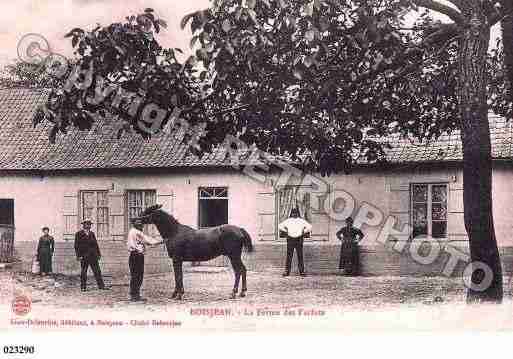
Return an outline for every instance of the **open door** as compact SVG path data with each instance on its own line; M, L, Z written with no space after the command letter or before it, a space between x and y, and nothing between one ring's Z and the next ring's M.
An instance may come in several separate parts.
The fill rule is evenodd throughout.
M12 262L14 258L14 199L0 199L0 263Z

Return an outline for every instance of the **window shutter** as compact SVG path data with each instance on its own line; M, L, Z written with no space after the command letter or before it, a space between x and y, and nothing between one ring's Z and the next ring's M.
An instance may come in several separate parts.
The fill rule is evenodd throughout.
M329 241L329 227L330 223L329 216L325 211L325 202L330 200L329 196L329 192L319 192L312 191L310 194L310 216L311 214L310 222L312 225L311 239L316 240Z
M163 191L161 194L160 191L157 195L157 204L161 204L162 206L162 210L170 214L174 213L173 212L173 192L170 190L167 191Z
M126 229L125 223L126 221L125 201L125 197L124 193L120 192L110 192L108 196L109 203L110 221L110 235L113 241L121 241L125 239Z
M270 191L268 192L262 192L257 194L257 208L258 214L259 240L276 240L276 214L275 191Z
M162 210L163 210L169 214L173 215L173 191L171 190L165 190L167 191L159 192L157 195L157 204L161 204L162 206ZM149 234L152 236L158 236L160 235L156 226L152 224L150 225L149 226Z
M410 188L409 184L402 184L393 186L395 185L390 186L389 203L389 215L393 216L396 220L395 225L396 229L401 229L405 225L410 223ZM409 235L399 236L395 236L401 240L408 240L411 233Z
M461 183L450 182L448 188L448 201L447 224L448 226L447 231L447 235L450 240L467 240L468 238L464 223L464 215L463 192L463 188Z
M70 240L74 239L74 234L79 230L78 211L79 204L78 201L78 193L70 193L64 195L63 204L63 240Z

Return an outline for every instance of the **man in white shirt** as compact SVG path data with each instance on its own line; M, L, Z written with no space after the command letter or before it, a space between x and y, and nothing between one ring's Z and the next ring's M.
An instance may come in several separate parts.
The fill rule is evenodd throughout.
M153 246L164 242L162 240L158 240L148 236L143 233L143 222L139 219L134 219L132 222L133 226L129 231L127 237L127 247L130 254L129 257L129 266L131 279L130 280L130 295L131 301L137 302L140 301L147 301L140 297L140 288L143 282L144 270L144 261L145 245L147 244Z
M306 276L303 259L303 243L305 234L310 233L312 229L312 225L300 217L299 208L293 208L288 219L279 224L279 231L287 234L287 253L285 269L283 276L287 276L290 274L291 266L294 250L296 250L298 259L298 268L301 276Z

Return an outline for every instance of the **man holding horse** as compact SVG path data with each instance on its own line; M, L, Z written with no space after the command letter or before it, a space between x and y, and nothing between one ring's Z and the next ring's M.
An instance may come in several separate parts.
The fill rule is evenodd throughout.
M140 296L140 289L143 281L144 271L144 263L145 245L149 245L151 246L163 243L163 240L154 239L148 236L143 233L143 222L139 217L132 220L133 226L128 233L127 238L127 246L129 253L129 268L131 277L129 290L130 300L134 302L147 301Z

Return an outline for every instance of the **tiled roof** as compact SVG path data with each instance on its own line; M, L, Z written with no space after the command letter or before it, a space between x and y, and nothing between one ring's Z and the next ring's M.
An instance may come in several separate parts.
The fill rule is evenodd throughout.
M59 134L54 144L49 143L49 132L52 124L41 123L34 129L32 119L39 105L45 103L48 94L43 90L23 89L0 89L0 170L40 170L45 171L58 170L135 168L211 167L230 166L225 150L219 149L200 158L187 152L178 135L163 133L153 136L149 141L134 133L125 133L117 140L117 128L107 120L98 120L90 131L80 131L76 128L70 129L66 135ZM433 142L425 144L412 143L411 141L397 138L392 141L394 148L387 152L388 159L391 163L457 161L462 159L461 144L458 131L450 135L445 135ZM513 140L512 124L496 116L490 117L493 157L499 159L513 159L512 138Z
M226 166L230 164L227 160L226 152L220 149L207 154L200 158L186 151L187 147L181 143L179 134L160 133L145 141L139 134L125 132L118 141L117 137L117 129L111 121L98 119L90 131L81 131L72 127L66 135L59 134L54 144L49 144L49 135L52 125L44 121L34 129L32 119L39 105L46 103L47 94L44 90L22 89L0 89L0 170L64 170L110 168L166 168L179 167Z
M392 163L425 162L462 161L462 145L460 135L460 131L456 130L449 134L445 134L434 140L422 143L394 136L388 142L394 147L387 151L387 160ZM504 118L490 113L489 118L492 152L493 159L513 159L513 148L512 144L513 136L513 123Z

